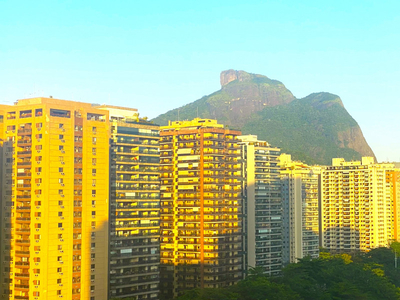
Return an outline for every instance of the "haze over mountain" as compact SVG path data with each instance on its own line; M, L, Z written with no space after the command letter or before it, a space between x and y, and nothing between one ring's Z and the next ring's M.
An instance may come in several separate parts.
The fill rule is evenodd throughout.
M222 72L220 77L221 89L211 94L177 109L173 109L153 119L156 124L167 125L169 120L177 120L192 119L196 117L217 119L221 123L233 128L242 130L243 134L256 134L260 140L265 140L274 146L280 147L283 152L291 154L296 159L302 160L310 164L330 164L333 157L342 157L348 160L359 159L363 156L375 156L365 139L360 128L357 123L346 110L339 96L324 92L311 94L304 98L298 99L280 82L261 75L248 73L244 71L227 70Z

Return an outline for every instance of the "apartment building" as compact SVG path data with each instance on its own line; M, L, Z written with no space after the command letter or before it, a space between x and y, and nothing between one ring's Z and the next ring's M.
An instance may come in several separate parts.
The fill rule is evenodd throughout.
M238 137L242 146L243 172L244 177L243 184L244 214L244 222L245 268L248 269L252 267L261 267L266 275L278 275L282 268L282 205L278 159L280 153L280 149L272 146L265 141L259 141L255 135L244 135Z
M109 112L111 131L110 152L110 247L109 258L110 262L109 269L110 275L109 282L110 298L123 298L131 297L135 299L159 299L159 275L160 255L159 251L160 245L159 241L160 233L160 192L159 161L159 127L139 117L137 109L126 108L107 105L95 107Z
M396 170L393 163L375 163L373 157L363 157L361 161L354 161L348 162L340 158L333 159L332 166L327 167L322 170L322 183L320 233L321 245L326 248L339 251L358 250L366 251L377 247L388 246L395 237L395 225L397 221L394 212L398 205L395 200L389 174Z
M46 98L21 99L11 106L0 105L0 137L2 141L1 198L1 221L2 231L0 271L1 299L71 299L76 300L80 299L95 300L107 299L108 273L108 204L109 192L108 186L109 168L109 129L108 112L93 108L90 104Z
M283 211L282 221L283 219L283 264L296 263L300 259L306 257L315 258L319 257L319 184L321 171L321 167L312 167L298 161L292 161L290 155L282 154L280 157Z
M242 278L242 218L241 183L242 179L241 158L241 149L238 139L239 131L226 129L215 120L197 118L191 121L183 121L169 122L168 126L161 127L160 140L161 162L160 161L161 191L161 299L171 299L186 289L199 288L217 288L231 285Z

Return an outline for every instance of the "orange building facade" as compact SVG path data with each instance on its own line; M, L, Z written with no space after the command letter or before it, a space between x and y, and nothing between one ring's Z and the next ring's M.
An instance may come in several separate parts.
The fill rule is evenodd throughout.
M109 131L109 123L108 112L95 109L89 104L46 98L33 98L18 101L12 106L0 106L0 137L2 141L1 200L1 226L8 230L2 231L0 280L1 287L0 299L45 299L98 300L107 299L108 274L108 263Z
M242 216L241 183L242 179L241 162L241 147L237 138L240 132L226 129L214 120L195 119L192 121L170 122L169 126L161 127L160 136L161 215L161 299L171 299L185 290L198 287L205 288L215 288L232 285L242 278L243 260L242 255Z

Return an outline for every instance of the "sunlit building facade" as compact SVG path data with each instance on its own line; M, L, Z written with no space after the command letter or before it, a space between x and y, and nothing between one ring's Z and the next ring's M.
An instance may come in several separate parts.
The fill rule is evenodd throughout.
M319 186L321 167L312 167L300 162L292 161L290 155L282 154L280 158L282 191L283 211L283 264L296 263L300 259L306 257L315 258L319 258Z
M168 126L161 127L160 140L161 162L160 161L161 190L161 299L171 299L185 290L195 288L217 288L232 285L242 278L243 261L242 256L242 220L241 183L242 179L241 160L241 149L237 137L241 132L226 129L214 120L202 119L195 119L191 121L170 122Z
M245 265L246 269L257 267L261 267L266 275L278 275L282 268L282 205L279 168L279 159L280 149L272 146L265 141L258 141L257 136L251 135L238 136L242 146L243 172L244 225Z
M0 106L0 137L3 141L2 153L1 226L6 229L1 237L2 258L1 263L1 299L23 299L38 300L47 299L96 300L107 299L108 274L108 225L109 129L108 112L95 109L89 104L46 98L31 98L17 101L14 106Z
M361 161L347 162L339 158L333 159L332 166L327 167L322 170L321 219L320 231L321 245L327 249L340 251L357 250L367 251L374 248L388 246L395 237L395 219L394 208L398 206L394 202L393 194L388 177L388 172L396 171L392 163L374 163L373 157L363 157Z
M136 109L125 108L107 105L103 105L96 108L109 111L111 131L110 158L110 263L109 267L110 275L110 298L159 299L159 273L160 255L159 251L160 207L159 148L159 126L139 118Z

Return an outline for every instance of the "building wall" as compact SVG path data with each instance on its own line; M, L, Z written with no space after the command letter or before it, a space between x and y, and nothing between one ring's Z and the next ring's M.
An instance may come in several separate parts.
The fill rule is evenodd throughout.
M4 117L3 137L13 143L12 168L6 170L6 177L10 178L12 186L12 212L11 221L13 228L10 239L12 249L9 254L12 259L10 270L12 297L7 299L55 299L61 296L65 299L106 299L107 289L108 235L108 155L109 126L107 113L92 108L90 104L43 98L19 100L15 106L9 107Z
M342 159L334 159L332 167L328 167L322 171L322 182L321 209L322 213L321 222L321 236L322 246L329 249L341 251L356 250L369 250L376 247L387 246L394 237L393 201L389 185L386 181L386 173L394 170L394 164L375 164L372 158L363 158L361 162L346 162Z
M278 275L282 267L282 207L280 181L278 159L280 149L270 146L266 141L258 141L256 136L247 135L239 137L242 145L243 169L244 176L243 187L244 206L245 250L246 255L245 260L245 268L260 267L264 270L265 274L272 275Z
M319 193L319 171L300 162L286 162L281 163L282 196L283 200L283 229L284 233L283 248L283 260L284 264L295 263L300 259L306 257L317 258L319 255L319 215L318 211Z
M161 128L161 139L160 143L161 155L161 290L163 299L170 299L187 289L198 287L205 288L215 288L231 285L242 278L242 232L241 213L242 209L241 198L241 151L237 138L238 132L225 129L213 120L196 119L192 121L175 122Z
M110 242L110 297L117 298L135 297L135 299L159 299L159 273L160 255L159 251L160 245L159 241L160 233L160 188L159 165L159 126L143 121L127 118L132 116L132 110L126 111L111 109L110 113L112 130L111 137L111 147L110 180L111 189L110 230L111 235ZM101 108L108 110L108 106Z

